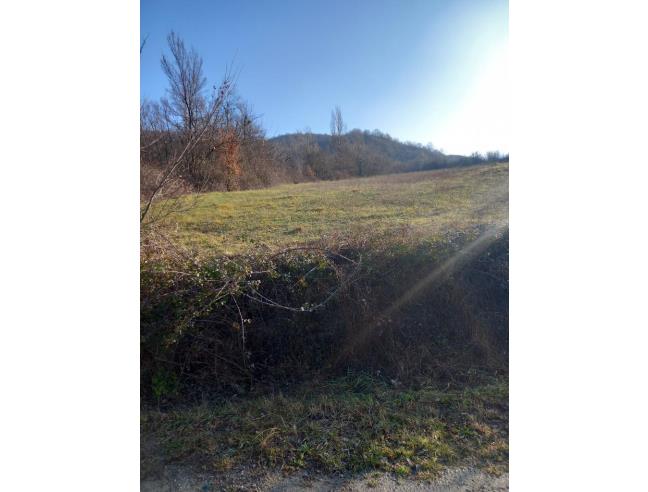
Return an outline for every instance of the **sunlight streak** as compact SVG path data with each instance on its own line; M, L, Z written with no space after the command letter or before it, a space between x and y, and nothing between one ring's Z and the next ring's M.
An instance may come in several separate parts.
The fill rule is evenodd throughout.
M466 245L449 258L418 281L383 311L375 317L373 322L367 325L354 336L350 343L344 347L338 357L339 359L348 354L362 342L371 330L375 329L381 320L388 318L413 299L425 289L445 278L445 276L485 251L508 227L508 220L487 230L476 239Z

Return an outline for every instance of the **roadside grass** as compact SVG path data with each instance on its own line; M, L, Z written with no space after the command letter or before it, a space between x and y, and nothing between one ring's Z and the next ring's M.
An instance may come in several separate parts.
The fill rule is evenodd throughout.
M169 236L180 243L210 254L237 254L260 248L273 249L317 241L328 236L352 236L369 232L378 233L411 229L428 238L449 231L460 231L483 225L500 225L508 221L508 164L492 164L466 168L450 169L353 179L279 186L267 189L225 193L218 192L201 195L194 208L169 218L163 226Z
M142 455L142 475L155 473L155 466L173 464L189 466L205 472L221 472L245 466L278 467L286 471L312 469L327 472L358 472L376 470L422 479L434 478L447 466L477 464L495 475L508 470L508 383L506 379L493 379L491 383L477 387L444 390L431 385L407 388L364 375L354 375L319 384L311 383L285 394L241 398L166 412L145 411L141 418L143 440L156 450Z

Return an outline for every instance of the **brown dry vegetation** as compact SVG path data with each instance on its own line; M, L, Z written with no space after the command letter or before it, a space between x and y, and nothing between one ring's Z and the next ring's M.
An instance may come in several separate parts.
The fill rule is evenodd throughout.
M376 468L402 474L433 475L446 465L472 461L497 472L506 469L508 338L508 164L276 187L264 190L200 195L182 212L149 230L142 243L141 302L143 435L148 451L142 455L144 470L171 463L203 467L211 472L250 463L293 469L303 467L351 471Z

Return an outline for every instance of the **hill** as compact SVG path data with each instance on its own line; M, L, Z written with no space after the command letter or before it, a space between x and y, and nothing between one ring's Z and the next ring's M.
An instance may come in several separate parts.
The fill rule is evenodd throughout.
M402 142L378 130L371 131L355 129L344 135L351 144L364 146L364 150L370 154L379 155L404 165L419 164L437 162L443 160L444 154L431 147L409 142ZM275 144L289 151L300 144L300 140L311 137L321 149L333 153L332 136L328 134L306 133L283 134L269 140Z
M282 159L296 175L310 176L322 179L335 179L353 176L363 176L425 170L472 164L480 161L474 157L447 156L432 147L410 142L402 142L380 131L362 131L357 129L336 137L327 134L305 133L297 133L281 135L268 140L274 145Z

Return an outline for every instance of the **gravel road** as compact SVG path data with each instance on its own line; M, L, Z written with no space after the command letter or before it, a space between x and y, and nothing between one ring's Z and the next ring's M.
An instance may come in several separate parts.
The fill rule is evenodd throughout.
M177 469L166 469L162 478L142 480L141 485L141 492L182 492L239 491L266 491L277 492L300 491L398 491L469 492L478 491L483 492L508 491L508 474L495 477L475 468L466 467L446 470L438 479L430 482L412 479L397 478L392 475L371 473L357 476L330 476L299 473L289 476L278 473L261 472L256 474L253 470L244 470L234 471L218 476L198 475Z

